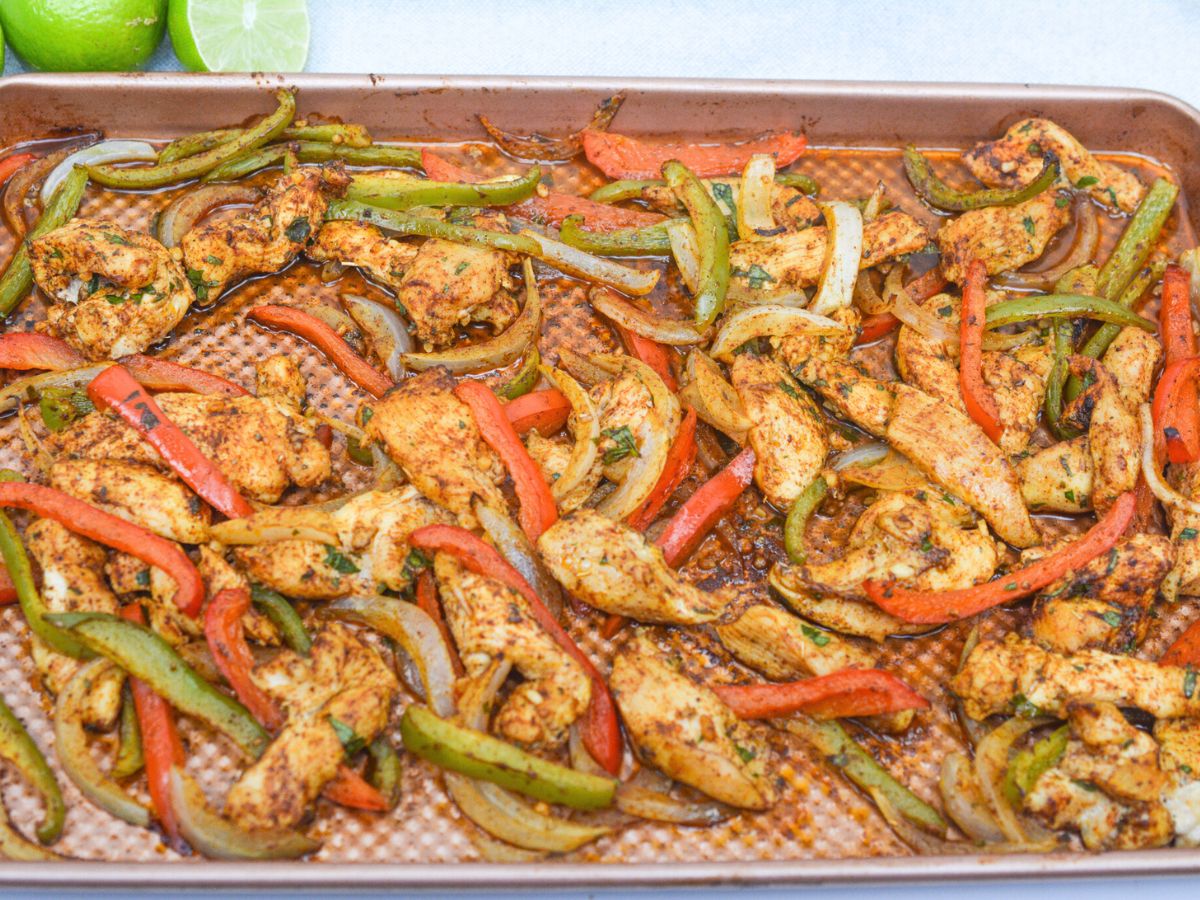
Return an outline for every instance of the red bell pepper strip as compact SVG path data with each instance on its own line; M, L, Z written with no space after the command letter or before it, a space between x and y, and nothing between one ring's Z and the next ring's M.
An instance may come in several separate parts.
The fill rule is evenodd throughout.
M229 482L221 472L177 426L168 419L155 401L123 367L115 365L106 369L89 383L87 393L97 407L107 406L150 443L177 475L205 501L229 518L244 518L255 511Z
M27 163L36 158L35 154L31 153L17 153L9 156L0 161L0 185L3 185L13 174Z
M118 362L143 386L154 391L185 392L234 398L249 395L249 391L237 384L205 371L166 360L139 354L122 357Z
M170 771L173 766L183 766L185 761L184 750L175 723L170 705L141 680L130 676L129 681L141 735L148 788L155 813L171 842L178 846L180 842L177 819L170 802ZM144 626L146 622L141 606L130 604L120 610L122 618Z
M1083 536L1025 568L985 583L962 589L943 591L927 591L907 589L888 582L869 580L863 584L868 598L882 609L906 622L922 624L942 624L971 616L988 609L1032 594L1112 548L1120 538L1133 517L1136 504L1135 491L1127 491L1119 497L1099 521Z
M642 532L651 524L658 513L689 473L697 454L695 435L697 424L697 413L689 406L669 450L663 471L658 481L643 504L628 516L627 521L632 528Z
M875 342L898 328L901 323L897 317L889 312L885 312L870 316L862 320L856 340L854 345L859 346Z
M47 370L56 371L76 368L86 365L88 361L81 353L61 339L33 332L16 332L0 336L0 368L19 370Z
M617 614L609 614L606 618L601 628L600 633L605 640L612 640L625 626L629 620L624 616Z
M389 809L389 802L378 790L353 769L342 763L331 781L327 782L322 789L322 796L329 801L345 807L378 812L383 812Z
M905 291L914 302L920 303L941 291L948 283L940 268L936 266L917 277L905 285Z
M862 321L856 345L863 345L871 343L887 335L901 324L900 320L888 311L868 317ZM914 279L905 286L905 291L914 302L920 303L942 290L948 283L937 266Z
M1179 265L1171 264L1165 268L1162 281L1162 297L1159 315L1160 323L1160 337L1164 346L1166 364L1189 358L1197 354L1190 299L1190 274Z
M752 480L756 458L752 448L746 447L724 469L705 483L679 508L655 543L662 549L668 566L676 567L694 551L715 524L728 513Z
M984 382L982 368L982 345L986 316L986 298L985 289L987 273L985 265L980 260L973 260L969 266L963 287L960 329L960 390L967 412L993 442L998 443L1003 433L995 398Z
M1155 426L1154 437L1157 458L1167 458L1171 463L1188 463L1200 458L1200 416L1197 409L1196 382L1200 372L1200 357L1192 357L1168 363L1156 385L1152 405L1152 416Z
M253 681L250 674L255 662L244 637L242 618L250 607L251 599L249 590L245 588L230 588L218 592L205 610L204 631L208 646L217 667L240 701L262 725L272 732L277 731L283 724L283 715L276 702Z
M549 436L563 427L567 421L572 411L571 405L564 395L556 389L546 389L525 394L505 404L503 408L506 416L518 434L524 434L535 428L544 436Z
M1200 619L1190 625L1172 644L1164 653L1159 661L1161 665L1184 667L1189 666L1200 669Z
M558 518L557 509L548 483L519 438L495 393L482 382L471 380L460 382L454 390L455 395L469 407L484 440L498 455L511 476L520 507L519 520L522 528L531 541L536 541Z
M6 568L0 565L0 605L5 605L13 603L19 599L14 585Z
M263 325L292 333L310 342L328 358L344 375L361 388L376 398L380 397L395 384L387 375L377 370L351 348L343 338L329 325L308 313L292 307L276 305L265 305L253 308L245 316Z
M204 583L196 567L178 545L143 528L52 488L28 483L0 482L0 507L25 509L41 517L55 520L73 532L109 547L129 554L151 566L162 569L176 581L175 603L186 614L193 617L199 615L205 594Z
M452 667L456 675L461 677L465 671L443 614L437 593L437 588L432 572L427 568L421 572L417 579L416 594L417 606L425 612L436 624L448 651Z
M333 433L332 428L328 425L322 422L314 431L314 436L326 450L332 449L333 441Z
M713 689L721 699L741 719L777 718L800 712L820 718L836 718L879 715L929 707L930 703L896 676L883 670L847 668L827 675L786 683L742 685L712 685Z
M787 132L741 143L721 145L697 145L673 143L650 143L616 133L584 130L581 135L587 159L611 179L656 179L661 177L662 164L670 160L679 160L699 178L739 174L753 155L768 154L774 157L776 169L782 169L796 160L808 148L805 135Z
M610 773L615 774L621 769L622 741L614 703L606 683L597 668L575 643L522 575L502 558L497 551L470 532L457 526L441 525L427 525L413 531L409 538L409 544L423 550L447 552L453 555L472 572L499 581L522 594L528 602L536 620L570 656L582 666L592 683L592 694L582 729L583 742L594 759Z
M662 344L631 331L620 324L613 323L629 355L648 365L661 378L668 390L674 392L678 390L678 384L670 365L670 350Z

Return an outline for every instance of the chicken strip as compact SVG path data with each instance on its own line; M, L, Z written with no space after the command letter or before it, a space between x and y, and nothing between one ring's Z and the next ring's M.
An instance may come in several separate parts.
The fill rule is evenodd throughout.
M380 442L390 457L397 463L414 486L427 498L454 513L464 528L478 527L471 501L476 497L493 509L506 512L506 506L498 485L505 474L499 459L482 438L470 409L453 394L454 380L444 369L435 368L403 381L372 407L372 414L365 428L368 439Z
M48 519L37 519L25 531L25 544L42 572L41 596L49 612L95 612L116 615L119 609L118 600L104 581L103 570L107 555L103 547L75 534L59 523ZM83 711L84 725L106 731L112 727L120 710L123 673L114 668L95 681L88 695ZM82 662L53 650L34 634L30 639L32 659L44 686L53 694L59 694L82 666Z
M373 280L393 292L398 291L407 269L418 253L417 245L389 238L376 226L361 222L335 219L322 225L315 239L306 251L306 255L316 263L335 262L359 268Z
M264 198L251 209L233 218L198 225L184 235L181 245L188 276L200 302L215 300L231 285L253 275L279 271L292 262L305 248L321 226L330 199L342 195L350 181L340 162L319 167L297 167L293 172L281 174L267 189Z
M1180 595L1200 595L1200 535L1200 515L1174 506L1167 506L1166 513L1170 528L1170 536L1176 552L1175 565L1162 586L1164 595L1170 602ZM1169 483L1184 496L1193 499L1200 499L1200 462L1183 464L1172 464L1168 467L1167 476Z
M572 445L561 440L545 438L535 429L531 429L525 438L526 449L552 490L555 483L567 469L572 455ZM582 506L589 500L603 477L603 455L597 453L591 467L581 481L561 497L556 497L556 505L560 513L565 514Z
M1169 785L1163 796L1163 801L1171 815L1176 837L1176 846L1200 847L1200 718L1157 720L1152 733L1160 745L1160 765L1169 778Z
M165 247L148 235L99 220L77 219L30 242L28 255L36 284L52 301L40 329L58 336L92 360L108 359L141 352L169 335L196 299L184 270Z
M1123 707L1136 707L1162 719L1200 716L1200 691L1195 690L1195 676L1186 669L1096 650L1085 650L1068 655L1042 649L1036 643L1010 633L1001 640L983 640L973 649L958 674L950 682L951 691L964 700L966 713L973 719L983 719L990 715L1013 711L1014 707L1034 707L1043 714L1061 716L1075 702L1110 702Z
M1030 637L1046 648L1067 653L1088 649L1096 649L1116 653L1128 653L1143 642L1150 624L1150 614L1161 582L1172 566L1174 554L1170 541L1162 535L1135 534L1122 540L1108 552L1061 578L1042 591L1035 600L1028 626Z
M860 601L837 596L819 596L800 579L796 568L784 565L775 565L768 574L768 583L797 614L837 633L864 637L881 644L890 635L912 635L925 633L931 630L929 626L908 623L883 611L868 601Z
M748 437L756 455L754 474L755 483L771 503L785 511L819 474L830 449L827 428L816 405L806 393L798 388L783 365L772 359L747 353L736 356L731 368L731 381L752 423Z
M1156 336L1139 328L1127 327L1121 330L1102 357L1103 368L1110 373L1116 381L1120 397L1130 411L1135 413L1140 404L1148 401L1151 395L1155 374L1162 356L1162 344Z
M618 484L623 483L641 450L657 434L673 435L677 433L681 418L680 404L672 393L664 389L665 402L662 406L656 405L654 395L644 380L645 372L637 365L623 364L617 376L597 382L589 392L598 413L601 438L597 445L605 479Z
M251 585L248 579L225 559L221 552L213 546L200 546L196 565L204 581L206 589L206 599L210 601L220 592L227 589L250 589ZM245 637L260 644L277 645L281 642L279 631L269 617L258 609L257 604L251 604L241 619Z
M1070 360L1070 371L1079 377L1088 376L1091 383L1063 409L1062 418L1066 424L1087 432L1092 474L1092 507L1102 514L1124 493L1135 487L1140 467L1141 445L1140 427L1134 412L1122 401L1116 381L1098 361L1074 355Z
M661 652L644 636L640 635L621 646L614 659L610 685L624 723L639 757L646 763L724 803L741 808L758 810L770 808L778 798L773 779L769 747L753 726L738 719L711 690L665 664Z
M518 262L518 256L508 252L431 238L421 245L396 288L398 301L407 312L415 328L416 337L429 350L445 347L454 341L456 328L474 322L488 322L496 333L502 330L518 315L519 308L513 289L515 284L508 270ZM480 210L468 224L486 230L507 232L507 218L497 210Z
M679 578L664 560L662 551L628 526L588 509L580 509L560 519L540 536L537 543L544 563L564 588L582 601L607 613L620 615L646 622L688 625L711 621L719 615L725 604L715 595L706 593Z
M1135 210L1146 190L1136 176L1115 165L1096 159L1076 138L1055 122L1042 118L1027 118L1013 124L999 140L979 143L962 157L973 175L989 186L1008 188L1022 187L1034 180L1043 169L1046 153L1053 153L1061 165L1060 184L1064 187L1086 188L1091 196L1104 205L1128 213Z
M1016 465L1022 496L1029 509L1038 512L1057 512L1076 514L1091 511L1094 479L1092 459L1088 437L1083 435L1072 439L1055 444L1032 453Z
M766 297L813 286L818 282L826 260L827 230L823 225L771 238L734 242L730 248L731 281L730 290L738 296L747 298ZM923 249L930 242L926 231L918 221L904 212L892 211L864 225L863 244L860 268L866 269L896 257Z
M522 594L497 581L473 573L448 554L437 553L434 566L446 618L468 676L474 679L484 675L495 660L508 660L525 680L511 692L495 716L494 727L502 737L532 747L558 747L566 740L568 727L583 713L591 697L591 684L583 668L539 625Z
M886 432L888 442L917 465L931 480L979 512L999 537L1015 547L1023 548L1042 542L1025 506L1015 472L996 445L991 442L976 423L964 415L918 390L900 384L895 390L895 401Z
M289 828L299 823L324 786L335 775L346 754L347 742L368 743L385 727L398 682L378 653L342 624L328 622L316 633L308 658L286 650L250 673L256 684L278 702L286 715L286 725L259 759L242 774L227 796L225 813L244 829Z
M1052 237L1068 223L1069 206L1059 206L1057 190L1049 190L1029 200L1013 206L996 206L967 211L942 225L934 238L942 253L941 268L947 279L960 285L965 279L967 268L973 259L984 263L989 274L1012 271L1040 257Z

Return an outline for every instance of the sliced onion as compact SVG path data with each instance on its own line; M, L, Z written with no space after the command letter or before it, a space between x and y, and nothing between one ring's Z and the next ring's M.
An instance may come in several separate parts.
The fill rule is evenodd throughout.
M481 829L477 829L469 836L484 862L501 863L527 863L536 862L544 859L548 856L547 852L528 850L517 847L496 839Z
M1073 205L1073 213L1077 222L1076 232L1070 249L1066 257L1054 267L1033 272L1012 272L1001 275L997 282L1003 287L1032 288L1043 290L1052 290L1058 281L1070 271L1092 261L1098 249L1101 233L1097 212L1090 199L1082 194L1077 196Z
M24 837L12 824L7 809L0 802L0 855L5 861L26 862L56 861L70 858L53 851Z
M736 350L750 340L760 337L779 337L801 333L831 335L845 333L846 329L836 321L809 310L774 304L764 304L742 308L726 317L710 348L710 356L725 362L731 362Z
M1150 403L1144 403L1138 408L1141 428L1141 467L1147 485L1156 498L1166 506L1176 508L1191 514L1200 515L1200 502L1187 497L1170 486L1163 478L1155 460L1154 443L1154 428Z
M840 455L832 465L834 471L840 472L852 466L862 466L867 467L872 466L884 460L889 452L888 444L881 442L870 442Z
M592 357L577 353L566 346L559 349L559 360L562 367L586 386L591 387L611 378L609 371L593 362Z
M396 462L377 444L372 443L370 446L373 462L374 476L372 482L372 489L381 491L389 490L405 482L404 473Z
M87 663L77 671L57 698L54 716L55 745L59 761L65 773L89 801L119 819L144 828L149 826L151 819L149 808L135 800L115 781L102 772L92 756L88 746L88 739L82 720L84 707L94 683L116 668L110 660L98 658Z
M187 232L216 208L233 204L255 203L263 196L257 188L238 183L220 183L200 186L181 195L165 209L159 221L157 231L158 239L165 247L172 248L178 246Z
M864 223L874 222L889 204L886 195L886 186L883 181L878 181L876 187L865 203L862 210L862 216Z
M735 809L709 798L689 800L674 797L670 792L673 788L680 789L679 785L657 771L642 767L631 780L620 785L617 790L615 804L620 811L639 818L682 825L709 826L725 821L737 813ZM681 788L690 793L692 788Z
M557 618L561 612L563 603L561 588L540 560L535 548L518 524L508 515L498 511L477 499L471 506L483 529L509 564L516 568L534 589L536 594Z
M14 409L21 402L38 397L47 389L56 388L83 389L98 375L114 363L108 361L80 368L46 372L15 380L0 391L0 412Z
M357 426L323 414L311 409L305 414L309 418L325 425L349 439L365 445L367 441L365 432Z
M366 333L376 355L384 362L386 370L393 381L399 382L405 374L403 355L413 350L413 342L405 323L397 310L357 294L342 294L341 298L353 320Z
M869 270L859 271L855 284L853 295L854 306L865 315L877 315L891 311L891 302L882 297L875 288L870 276ZM903 269L901 265L896 268Z
M568 421L574 443L569 460L560 476L551 486L551 493L556 501L560 502L583 482L593 470L598 454L598 443L601 437L599 423L599 413L589 393L568 373L542 365L539 370L566 398L573 409Z
M901 289L892 295L893 300L891 312L905 325L912 328L925 338L957 346L959 341L959 325L946 322L913 301L907 292ZM936 296L930 302L930 306L936 300Z
M637 305L611 291L601 289L590 292L589 299L594 309L615 322L633 332L662 344L673 346L685 346L701 343L705 338L705 334L686 321L661 317L652 311Z
M825 263L820 278L819 286L810 308L816 314L827 315L835 310L851 306L854 284L858 274L863 247L863 215L854 205L840 201L820 205L826 220L828 235Z
M157 160L157 150L150 144L142 141L122 140L106 140L75 152L58 164L47 176L43 184L40 195L43 206L47 204L57 188L76 166L87 166L105 163L133 161L152 162Z
M440 366L455 374L498 368L509 365L521 356L531 344L536 342L540 329L542 306L531 262L526 258L523 262L526 297L524 306L517 318L500 334L481 342L437 352L417 353L410 352L403 355L403 362L410 368L421 371Z
M691 404L700 418L740 444L744 444L749 430L753 423L748 416L735 390L724 377L716 363L698 348L689 353L686 364L687 383L680 396Z
M331 512L302 507L269 507L258 510L250 516L220 522L210 527L210 538L225 545L253 545L293 540L309 540L340 547L336 518Z
M755 240L772 233L775 228L771 200L775 176L775 158L768 154L755 154L748 161L743 169L739 199L736 209L738 236L741 240Z
M964 753L952 752L943 759L939 784L945 811L959 828L972 840L992 843L1006 839L994 816L986 807L970 761Z
M875 456L875 448L881 445L871 443L841 456L833 465L840 480L880 490L901 491L929 488L929 481L924 475L908 458L886 447L882 457ZM847 456L863 450L866 458L861 461L848 461ZM871 454L865 454L869 448Z
M985 800L990 804L998 825L1008 841L1028 843L1029 837L1003 791L1002 781L1008 767L1010 750L1014 742L1029 731L1052 722L1049 718L1025 718L1015 717L1003 723L984 738L976 749L975 758L976 777Z
M540 249L540 259L567 274L587 280L607 284L629 294L640 296L651 292L659 280L659 272L655 270L642 270L630 268L556 241L526 228L519 233L535 241Z
M634 458L627 471L625 479L616 490L597 505L597 511L615 520L623 520L646 500L654 488L665 466L673 435L666 432L665 427L636 427L639 439L639 455ZM668 390L660 377L651 367L637 359L622 355L592 355L591 361L611 375L618 375L628 369L633 369L638 379L650 392L654 413L660 420L660 425L678 417L679 403L675 395Z
M455 676L449 653L438 626L431 617L414 604L385 597L357 596L339 600L323 608L323 614L364 625L397 642L417 665L429 704L440 717L449 718L455 714L456 706L454 691Z
M39 181L62 161L82 146L86 146L97 139L96 134L82 136L71 145L58 150L38 159L32 160L19 168L8 181L3 194L3 212L6 223L12 232L14 240L18 242L22 240L27 232L25 213L26 202L31 186Z
M700 267L698 240L693 226L687 221L670 222L666 227L673 258L685 285L691 294L695 294L698 288Z
M169 792L171 807L176 816L181 833L192 847L208 857L229 860L270 859L294 859L316 851L321 846L319 842L291 829L275 829L256 831L246 830L223 818L211 810L202 791L195 781L177 766L172 766L169 777Z

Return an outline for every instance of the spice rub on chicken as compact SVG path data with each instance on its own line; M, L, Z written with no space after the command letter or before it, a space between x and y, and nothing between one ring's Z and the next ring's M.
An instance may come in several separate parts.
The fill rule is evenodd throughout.
M59 337L91 359L114 358L140 352L169 336L196 298L184 270L165 247L149 235L95 219L77 219L29 242L29 259L36 285L52 301L41 329Z
M1041 256L1051 238L1066 225L1070 217L1068 205L1060 204L1057 190L1048 190L1027 201L1011 206L996 206L967 211L942 225L934 237L942 254L941 269L949 281L961 285L971 260L980 260L986 267L988 274L1012 271Z

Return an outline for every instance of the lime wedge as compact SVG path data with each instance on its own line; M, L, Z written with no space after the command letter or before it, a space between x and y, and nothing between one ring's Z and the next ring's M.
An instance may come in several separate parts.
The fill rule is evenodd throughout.
M305 0L170 0L168 28L176 54L185 67L193 71L232 72L297 72L303 70L307 58L310 28Z

